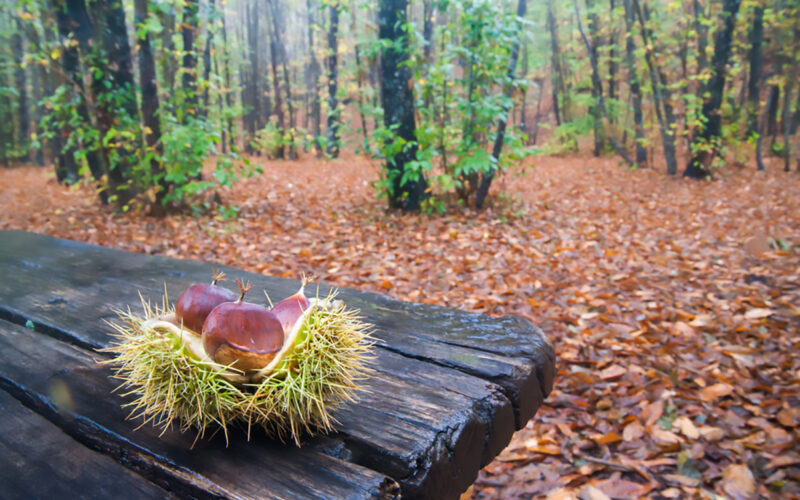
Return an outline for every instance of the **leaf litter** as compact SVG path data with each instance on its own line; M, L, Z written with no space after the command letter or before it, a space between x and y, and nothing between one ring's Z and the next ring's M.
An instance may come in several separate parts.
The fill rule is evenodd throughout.
M26 230L126 250L231 265L247 271L294 278L305 272L331 284L494 315L517 314L539 324L552 340L558 354L556 387L541 409L496 460L483 469L463 498L569 498L800 497L800 459L797 454L800 419L800 208L797 173L726 169L712 183L673 179L653 170L626 171L614 159L579 156L535 159L536 167L520 176L505 176L499 184L503 192L484 213L455 206L447 216L405 215L387 212L369 184L377 177L378 162L346 154L338 161L307 159L291 163L261 161L266 172L219 194L242 210L237 218L172 216L162 219L114 212L98 203L90 187L59 187L46 170L25 166L0 173L0 228Z

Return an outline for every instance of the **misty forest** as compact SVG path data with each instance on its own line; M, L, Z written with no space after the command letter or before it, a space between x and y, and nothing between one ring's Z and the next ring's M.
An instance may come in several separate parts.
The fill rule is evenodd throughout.
M1 0L0 13L0 228L24 230L150 254L208 261L275 276L297 278L305 272L331 284L493 315L518 314L543 327L557 354L555 388L538 413L467 491L468 498L582 498L787 497L800 494L800 357L796 354L800 313L800 196L800 1L783 0Z

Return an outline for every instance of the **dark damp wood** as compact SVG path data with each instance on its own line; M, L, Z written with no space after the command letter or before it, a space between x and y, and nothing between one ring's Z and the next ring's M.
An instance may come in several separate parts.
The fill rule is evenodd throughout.
M166 281L169 294L173 299L192 283L207 281L211 273L209 264L125 252L17 231L5 231L0 239L0 269L8 278L0 282L0 305L12 313L15 308L33 310L51 325L57 325L61 314L87 314L96 321L114 320L113 301L134 306L138 303L138 290L151 290L154 294L151 298L159 300ZM339 296L351 306L359 309L368 321L376 325L376 336L386 347L409 356L427 360L493 381L510 373L518 373L518 384L525 378L535 381L545 398L552 389L555 357L553 350L539 328L522 318L511 316L496 318L437 306L402 302L379 295L342 288ZM288 297L299 288L299 282L246 273L232 268L223 268L231 276L244 276L273 297ZM69 300L83 287L93 287L95 294L108 285L115 286L115 294L100 303L80 304L80 297ZM100 344L80 332L76 341L89 346ZM519 366L531 364L531 373L524 375ZM330 288L321 284L319 294L326 295ZM503 370L492 367L492 363L503 366ZM424 344L415 348L415 339ZM46 274L34 270L47 268ZM18 286L31 280L22 290ZM423 342L433 342L429 349Z
M523 426L552 388L554 352L539 330L520 318L494 318L437 307L403 303L380 296L343 289L339 296L376 325L378 375L369 381L369 391L357 406L341 410L342 431L322 442L311 442L311 446L399 479L406 496L446 497L459 494L474 478L478 468L493 458L507 443L514 429ZM0 315L23 325L27 320L36 331L89 349L107 345L109 328L103 322L115 319L114 308L139 308L138 291L153 301L160 301L166 279L168 294L174 298L191 283L207 281L211 271L208 264L128 253L21 232L4 232L0 241L0 270L6 277L0 284ZM299 286L297 282L247 274L247 278L276 298L292 294ZM230 276L243 278L246 273L226 268ZM329 288L320 286L319 295L327 294Z
M0 321L0 387L88 447L109 455L153 482L179 495L203 498L262 498L265 494L274 498L394 498L399 491L395 482L368 469L342 461L315 450L282 445L256 435L251 443L246 442L244 432L230 433L229 447L221 435L197 442L192 449L193 436L172 431L163 432L148 425L137 429L137 423L126 419L128 411L121 406L128 400L110 392L116 387L109 368L96 363L97 356L19 326Z
M27 408L7 393L0 391L0 413L3 417L0 421L0 481L3 485L3 497L7 499L51 498L90 499L97 498L136 499L170 498L170 494L102 454L91 450L72 439L60 429L41 416Z

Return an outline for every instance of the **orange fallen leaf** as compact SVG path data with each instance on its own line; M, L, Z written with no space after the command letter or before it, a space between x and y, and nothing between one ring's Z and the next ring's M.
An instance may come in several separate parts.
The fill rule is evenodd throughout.
M605 434L592 436L591 439L599 444L609 444L619 442L623 439L620 435L612 431Z
M711 402L722 397L730 395L734 389L732 385L724 383L718 383L704 388L699 391L700 399L705 402Z
M625 374L627 370L619 365L615 364L606 368L599 372L599 375L601 379L606 381L615 379L620 377Z
M725 493L736 500L748 500L755 497L755 484L754 477L747 465L741 464L730 464L723 472L722 488Z

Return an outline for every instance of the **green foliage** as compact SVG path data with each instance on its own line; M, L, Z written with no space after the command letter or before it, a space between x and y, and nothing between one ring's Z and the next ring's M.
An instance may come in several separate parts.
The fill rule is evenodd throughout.
M423 52L424 40L416 26L409 24L406 29L413 48L408 63L413 72L414 87L419 120L415 131L416 141L413 145L397 139L391 131L381 128L372 135L380 157L390 160L400 152L412 147L417 147L416 160L408 163L400 181L428 179L433 197L424 203L423 209L432 212L444 212L447 198L457 197L461 202L467 202L477 189L479 176L495 168L502 172L510 165L532 153L525 143L523 134L513 126L508 127L500 160L493 158L491 152L499 120L506 118L513 101L505 94L505 88L521 89L525 83L519 79L510 80L507 75L511 48L518 31L516 14L508 9L509 5L483 0L439 1L438 9L448 11L448 22L438 27L434 35L439 46L434 61L425 60ZM376 185L380 195L390 195L394 180L388 173ZM386 50L395 49L398 42L381 40L380 47Z

